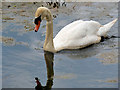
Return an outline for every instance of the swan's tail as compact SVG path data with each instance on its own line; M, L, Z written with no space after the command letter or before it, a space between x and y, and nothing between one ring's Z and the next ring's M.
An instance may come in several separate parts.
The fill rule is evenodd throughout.
M107 24L104 25L100 27L100 28L97 33L99 36L104 36L105 37L107 33L110 29L115 23L117 20L118 19L116 19L112 21Z

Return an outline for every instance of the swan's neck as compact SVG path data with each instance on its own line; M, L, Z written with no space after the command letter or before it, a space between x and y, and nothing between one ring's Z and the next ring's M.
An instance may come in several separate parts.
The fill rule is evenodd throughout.
M53 39L53 21L51 20L52 21L47 21L46 26L46 33L45 42L43 47L45 51L49 51L54 53L55 52L56 52L54 48Z

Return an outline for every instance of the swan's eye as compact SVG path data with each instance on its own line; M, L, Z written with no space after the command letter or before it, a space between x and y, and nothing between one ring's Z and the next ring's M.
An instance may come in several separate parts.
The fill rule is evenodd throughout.
M38 21L42 22L40 21L42 21L41 18L41 14L39 17L35 18L34 22L37 26L38 25Z
M34 21L35 24L38 25L38 20L37 17Z

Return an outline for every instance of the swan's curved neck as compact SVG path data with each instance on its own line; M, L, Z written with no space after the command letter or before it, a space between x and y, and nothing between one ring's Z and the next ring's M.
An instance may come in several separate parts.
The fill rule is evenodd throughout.
M51 20L49 21L47 21L46 24L46 33L45 42L43 47L45 51L49 51L54 53L55 52L56 52L54 48L53 39L53 21Z

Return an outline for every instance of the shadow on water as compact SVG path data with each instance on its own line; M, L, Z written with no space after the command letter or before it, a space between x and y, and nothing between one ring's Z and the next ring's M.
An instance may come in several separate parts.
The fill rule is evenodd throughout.
M35 88L37 90L51 90L53 83L54 72L53 68L54 54L50 52L44 51L44 57L46 62L47 72L47 81L46 86L42 86L42 85L38 78L37 77L35 78L37 85Z
M100 51L97 47L96 49L96 45L99 45L97 44L93 45L91 45L87 47L81 49L71 50L63 50L57 53L58 54L63 54L70 58L74 60L75 59L82 59L94 56L100 52Z

